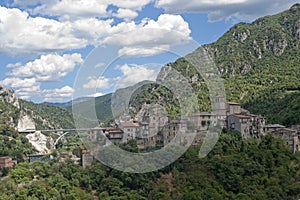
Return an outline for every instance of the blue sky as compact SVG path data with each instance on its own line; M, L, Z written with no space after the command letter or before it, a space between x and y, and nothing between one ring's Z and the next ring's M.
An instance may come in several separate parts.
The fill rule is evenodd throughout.
M278 0L187 0L52 0L1 0L0 5L0 85L13 88L16 92L18 97L36 102L62 102L70 100L76 91L81 91L81 95L90 96L101 95L112 91L117 88L129 86L143 80L154 80L159 70L163 65L173 61L191 51L199 45L214 42L234 24L240 22L250 22L259 17L274 14L287 9L299 1L288 0L286 1Z

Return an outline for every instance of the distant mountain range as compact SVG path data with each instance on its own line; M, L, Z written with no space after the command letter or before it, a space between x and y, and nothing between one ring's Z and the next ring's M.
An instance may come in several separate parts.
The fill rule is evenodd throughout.
M40 103L43 105L58 106L56 107L67 108L72 107L73 102L75 104L91 100L94 98L92 97L82 97L80 98L66 102L58 103L46 102Z

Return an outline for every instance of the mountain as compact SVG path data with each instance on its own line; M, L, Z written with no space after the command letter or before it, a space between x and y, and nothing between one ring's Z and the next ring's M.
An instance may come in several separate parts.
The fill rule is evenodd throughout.
M72 113L71 113L65 109L53 106L48 105L36 104L22 100L19 100L13 90L5 88L0 87L0 125L8 126L14 129L33 129L34 127L37 129L62 128L74 128L74 125Z
M94 98L92 97L82 97L71 101L60 103L44 102L40 104L45 105L60 107L63 108L68 108L72 107L73 102L75 104L83 102L92 100Z
M280 123L287 126L294 124L300 124L300 91L300 52L299 48L300 42L300 4L296 4L289 9L276 15L263 17L256 20L252 23L240 23L234 26L214 43L205 45L188 56L197 56L199 51L206 50L217 66L225 85L227 100L239 102L244 107L254 113L264 115L267 119L269 123ZM199 105L200 110L207 111L211 110L210 105L208 89L201 76L196 70L192 68L189 62L183 57L172 63L170 63L163 67L161 73L169 67L174 68L187 78L193 87L198 97ZM96 98L96 104L97 112L102 113L99 117L102 121L105 117L111 117L110 112L110 102L109 95ZM144 97L137 99L140 103L147 101L146 96L150 96L143 93Z
M204 46L215 62L224 79L228 99L234 101L240 102L246 108L252 112L266 116L270 123L280 123L288 126L300 123L300 104L299 106L300 95L299 91L300 87L300 51L299 47L300 43L300 4L296 4L288 10L272 16L263 17L250 24L241 23L234 26L223 36L215 43Z

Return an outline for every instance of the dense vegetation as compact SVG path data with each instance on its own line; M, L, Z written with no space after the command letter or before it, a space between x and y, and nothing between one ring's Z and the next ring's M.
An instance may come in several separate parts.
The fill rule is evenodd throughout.
M27 138L23 135L18 134L11 126L0 124L0 157L3 156L11 156L11 157L19 162L22 162L26 160L26 156L30 154L35 152L33 147L29 142Z
M177 161L171 165L159 171L145 174L131 174L117 171L109 168L95 161L93 166L85 169L71 162L61 163L54 160L47 163L36 162L32 163L23 163L16 166L0 184L0 199L91 199L97 195L101 200L110 199L181 199L186 200L215 199L263 199L267 200L296 199L300 198L300 173L299 168L300 160L287 149L282 140L266 136L259 143L255 140L242 141L239 132L224 132L221 135L220 139L211 153L201 161L198 156L199 147L192 147Z
M300 52L299 48L300 42L300 4L296 4L292 8L288 10L273 16L269 16L258 19L251 24L241 23L232 28L222 37L216 42L212 44L204 46L216 63L220 70L223 76L227 92L227 98L230 100L240 102L248 109L254 113L261 114L267 117L269 123L281 123L287 126L300 123L298 104L300 83L299 79L300 75Z
M34 103L21 100L19 100L22 109L26 111L29 115L29 116L33 116L34 122L35 120L36 127L38 130L48 128L64 128L68 129L76 127L74 125L72 113L71 113L65 109L59 107L42 104L34 104ZM47 121L45 124L45 120Z
M226 91L227 100L239 102L253 113L264 115L267 119L269 123L280 123L287 126L300 123L300 109L298 109L300 81L300 52L299 48L300 42L300 4L297 4L288 10L273 16L262 17L250 24L245 23L241 23L234 26L216 42L202 47L195 51L195 54L203 49L207 51L218 68L223 79ZM164 68L170 66L179 72L188 79L198 97L199 107L201 111L207 111L211 110L211 106L208 89L201 76L185 58L181 58L173 63L167 64ZM97 112L105 112L97 116L101 121L105 117L112 118L110 107L111 105L110 96L96 98L96 106ZM139 102L144 102L152 98L149 94L143 93L139 98Z

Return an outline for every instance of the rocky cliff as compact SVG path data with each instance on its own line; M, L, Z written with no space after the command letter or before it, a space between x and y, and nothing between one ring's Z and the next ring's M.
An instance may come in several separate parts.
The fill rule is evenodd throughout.
M238 74L247 74L256 68L259 68L265 64L265 60L274 60L282 58L288 54L295 51L299 51L300 39L300 4L296 4L288 10L273 16L262 17L250 24L245 23L241 23L234 26L223 36L216 42L205 46L204 47L215 61L224 77L233 77Z
M19 132L25 132L29 130L44 129L67 128L73 128L74 126L71 113L64 109L58 108L53 106L43 105L39 105L29 102L23 100L19 100L16 95L12 89L8 89L0 87L0 127L9 127ZM36 132L26 136L39 153L48 153L52 151L54 142L52 138L44 135L40 132ZM3 132L0 130L0 134Z

